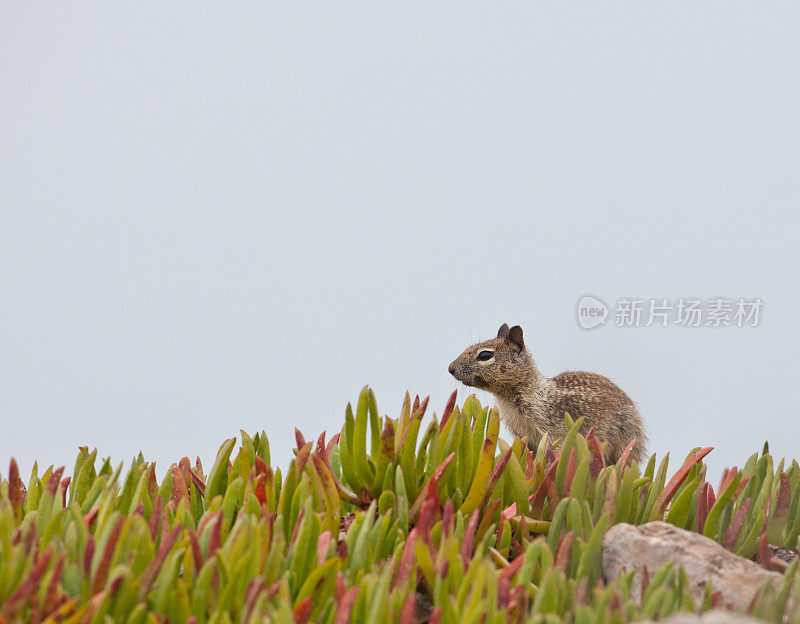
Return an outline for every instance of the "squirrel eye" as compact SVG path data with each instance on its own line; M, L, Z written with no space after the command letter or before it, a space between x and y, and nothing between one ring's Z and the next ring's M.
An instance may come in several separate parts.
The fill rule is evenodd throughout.
M484 350L479 352L476 359L479 361L486 361L490 359L494 356L494 352L492 351Z

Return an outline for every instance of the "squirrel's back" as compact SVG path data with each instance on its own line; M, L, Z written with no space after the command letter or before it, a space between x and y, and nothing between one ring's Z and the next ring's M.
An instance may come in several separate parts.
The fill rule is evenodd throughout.
M551 378L560 392L554 394L551 414L558 416L567 412L574 420L585 416L585 422L594 427L599 439L608 441L609 445L607 455L610 460L615 460L620 456L629 442L635 438L636 442L631 455L638 463L644 454L645 437L641 417L634 403L622 389L606 377L595 373L579 371L567 371Z

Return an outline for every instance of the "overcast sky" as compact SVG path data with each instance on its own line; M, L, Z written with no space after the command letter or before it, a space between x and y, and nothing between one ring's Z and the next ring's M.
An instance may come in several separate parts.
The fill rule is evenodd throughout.
M692 446L713 445L712 470L741 463L768 438L776 455L798 456L798 248L800 192L800 11L795 3L676 2L657 6L645 3L289 3L2 3L0 16L0 473L15 455L26 478L33 462L72 466L79 444L126 462L140 450L163 469L186 454L210 462L224 437L266 429L277 464L286 465L296 426L308 437L341 429L345 405L366 383L375 387L381 411L397 417L404 392L428 394L438 414L456 386L446 366L467 344L493 336L502 322L518 323L543 373L588 369L611 377L640 405L655 452L673 451L673 470ZM615 304L621 298L717 298L762 298L759 327L616 327ZM589 331L577 325L576 303L586 293L602 298L611 308L607 324Z

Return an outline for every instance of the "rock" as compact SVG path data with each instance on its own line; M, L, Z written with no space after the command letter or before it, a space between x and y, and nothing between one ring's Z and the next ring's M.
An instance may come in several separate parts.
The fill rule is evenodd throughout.
M769 544L768 546L771 556L781 560L788 564L792 563L794 559L798 556L796 552L787 548Z
M716 609L707 612L701 615L690 613L677 613L670 616L661 622L661 624L764 624L764 621L750 616L733 613L722 609ZM652 621L638 622L638 624L654 624Z
M798 557L797 552L777 545L768 544L769 558L769 569L780 572L784 572L789 565ZM763 565L758 552L752 560Z
M413 624L426 624L430 619L434 608L432 601L424 594L416 591L415 596L415 607L413 619Z
M604 538L603 561L604 575L607 581L617 577L622 570L635 571L635 577L631 590L631 598L641 601L641 583L642 573L646 568L651 578L659 568L672 561L683 567L689 580L689 589L696 603L702 600L707 582L711 582L713 591L721 593L723 607L741 609L748 607L753 597L765 582L772 582L776 587L782 582L782 576L775 572L768 571L752 561L735 555L713 540L697 533L684 530L663 522L653 522L638 526L617 524L609 530Z

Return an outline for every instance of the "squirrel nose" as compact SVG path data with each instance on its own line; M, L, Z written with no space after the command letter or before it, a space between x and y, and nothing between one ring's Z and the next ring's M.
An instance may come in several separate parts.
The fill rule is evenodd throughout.
M449 365L448 371L451 375L455 375L455 362L454 362Z

